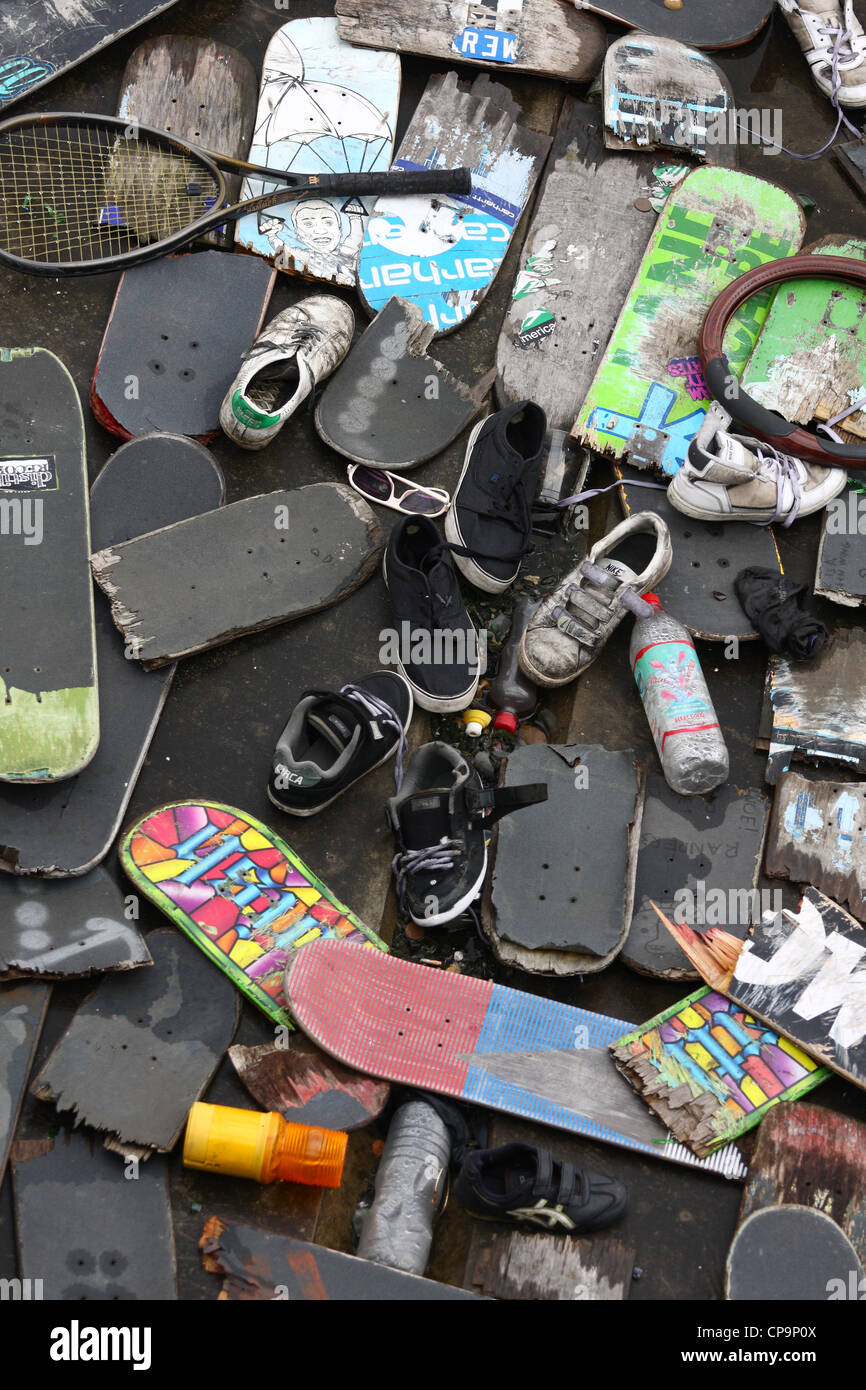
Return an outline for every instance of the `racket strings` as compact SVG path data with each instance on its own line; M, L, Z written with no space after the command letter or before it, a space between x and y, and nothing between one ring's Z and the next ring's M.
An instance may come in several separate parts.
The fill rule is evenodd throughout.
M48 265L105 259L171 237L208 212L222 196L222 185L209 168L195 158L138 134L129 137L113 128L71 123L24 126L7 132L0 139L0 248L21 259Z

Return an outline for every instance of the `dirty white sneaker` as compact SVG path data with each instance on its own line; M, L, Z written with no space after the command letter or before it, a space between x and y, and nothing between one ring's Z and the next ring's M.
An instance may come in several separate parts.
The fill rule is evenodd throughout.
M653 512L634 513L593 546L587 558L565 576L553 594L542 602L529 622L518 649L519 666L531 679L544 686L561 686L575 679L597 658L606 642L628 610L635 611L636 597L656 588L671 567L672 555L670 535L665 521Z
M729 434L725 428L718 428L718 419L708 412L707 420L690 446L686 461L669 486L667 496L671 505L687 516L706 521L741 520L762 524L780 523L787 528L797 519L822 509L844 489L847 478L846 470L809 464L792 456L780 453L771 445L751 437Z
M245 357L220 409L220 424L226 435L241 447L252 450L265 447L311 391L338 366L348 352L354 329L354 315L351 307L335 295L311 296L279 314L268 324Z
M853 0L779 0L779 5L810 66L815 83L824 94L843 106L866 107L866 33L854 12Z

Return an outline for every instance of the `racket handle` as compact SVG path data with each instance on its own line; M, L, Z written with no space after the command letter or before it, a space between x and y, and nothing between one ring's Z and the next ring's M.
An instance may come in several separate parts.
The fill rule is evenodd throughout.
M321 177L316 189L325 196L394 194L399 195L447 193L456 194L468 194L471 190L471 170L467 168L429 170L386 170L363 173L349 173Z

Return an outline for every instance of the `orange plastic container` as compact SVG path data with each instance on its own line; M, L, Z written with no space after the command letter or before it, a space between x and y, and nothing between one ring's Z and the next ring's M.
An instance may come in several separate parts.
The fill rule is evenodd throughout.
M347 1133L287 1122L277 1113L267 1113L197 1102L190 1109L184 1143L183 1162L188 1167L248 1178L267 1183L281 1180L325 1187L338 1187L341 1181L348 1138Z

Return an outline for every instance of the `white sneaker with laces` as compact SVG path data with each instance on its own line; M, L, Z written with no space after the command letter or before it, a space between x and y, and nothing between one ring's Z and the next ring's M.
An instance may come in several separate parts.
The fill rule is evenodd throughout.
M779 5L810 66L814 81L823 94L843 106L859 107L866 106L866 33L854 12L853 0L779 0Z
M311 296L283 311L270 321L244 358L239 371L221 406L220 423L225 434L241 447L251 450L266 447L314 387L338 366L348 351L354 330L354 315L351 307L335 295Z

